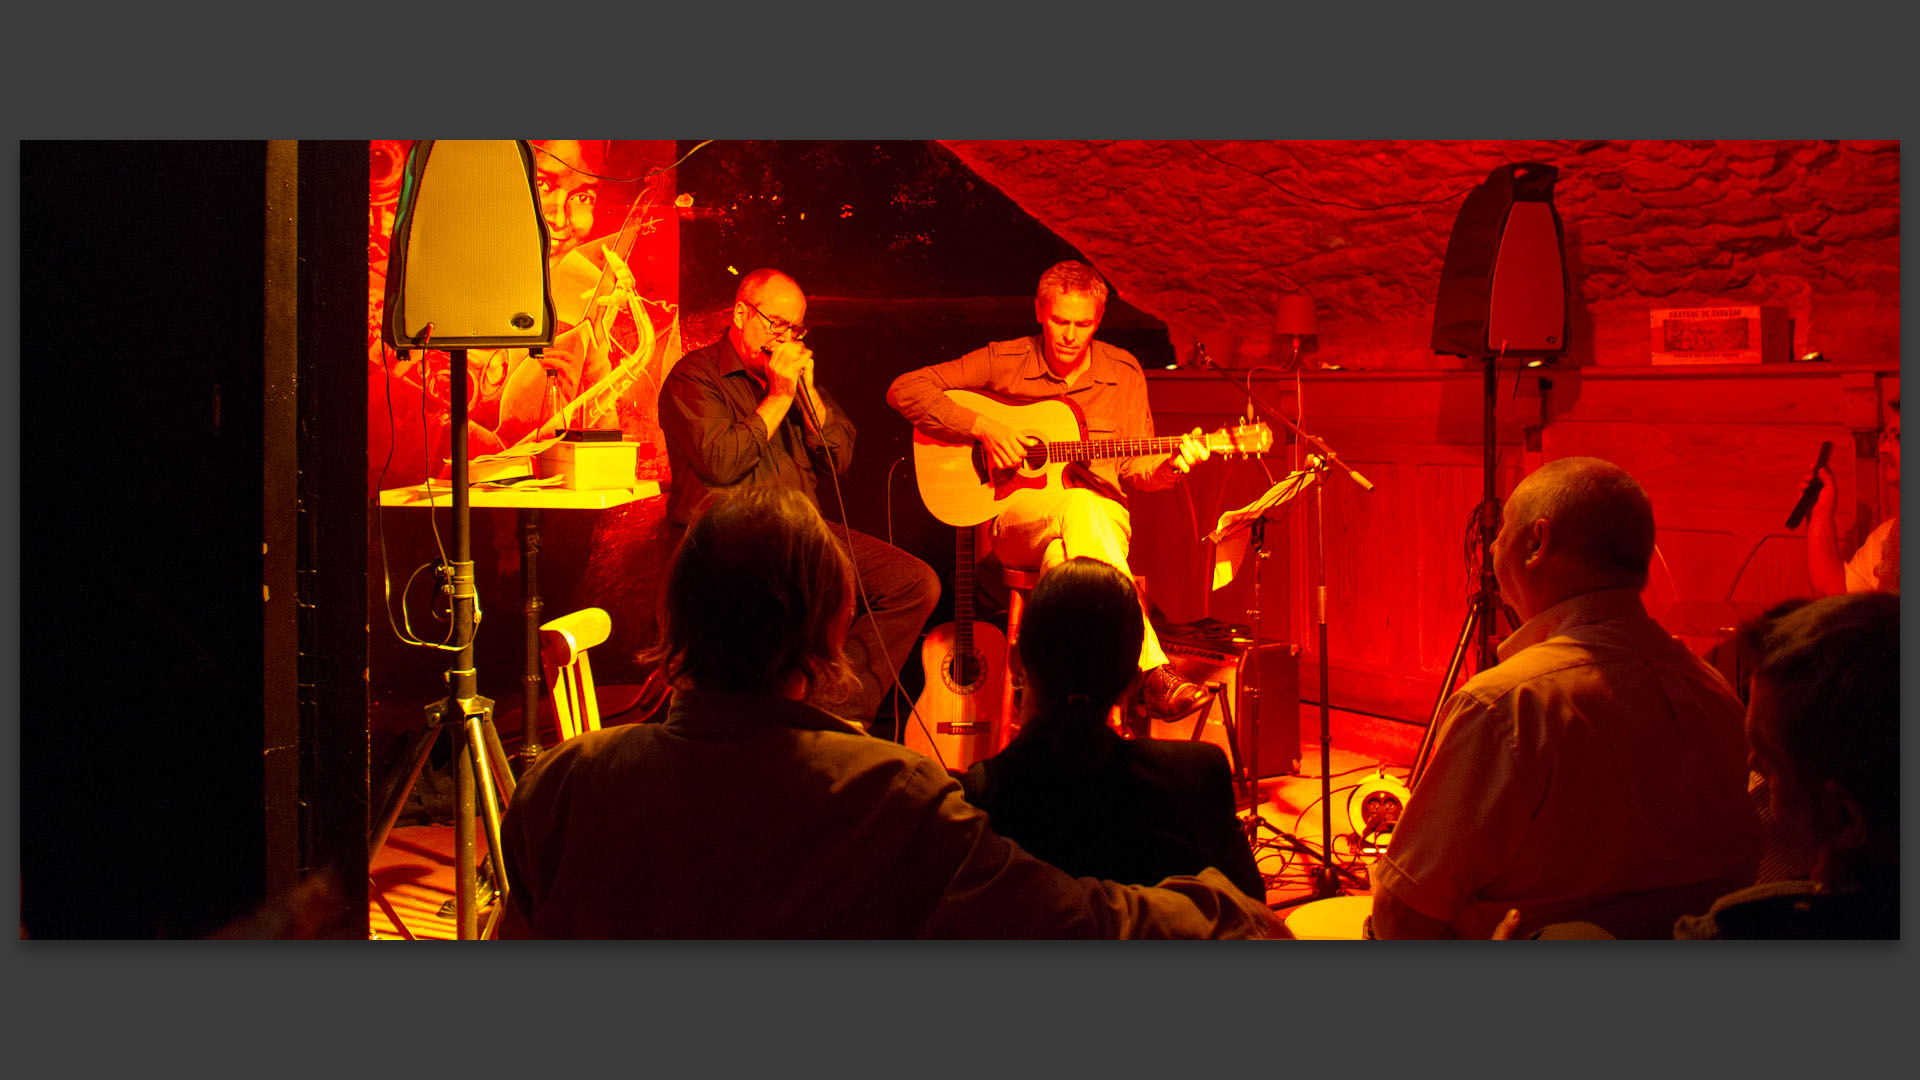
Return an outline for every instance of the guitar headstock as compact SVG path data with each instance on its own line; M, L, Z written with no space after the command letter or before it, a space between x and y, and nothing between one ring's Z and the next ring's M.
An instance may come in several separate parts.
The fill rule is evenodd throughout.
M1205 441L1210 452L1214 454L1263 454L1271 449L1273 442L1272 430L1263 421L1220 430L1208 436Z

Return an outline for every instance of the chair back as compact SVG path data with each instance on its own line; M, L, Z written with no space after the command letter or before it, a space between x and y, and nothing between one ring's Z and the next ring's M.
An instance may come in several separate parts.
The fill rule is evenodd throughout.
M600 712L588 655L588 649L606 642L611 632L611 618L604 609L589 607L556 618L540 625L541 657L555 715L558 738L563 741L585 731L601 730Z

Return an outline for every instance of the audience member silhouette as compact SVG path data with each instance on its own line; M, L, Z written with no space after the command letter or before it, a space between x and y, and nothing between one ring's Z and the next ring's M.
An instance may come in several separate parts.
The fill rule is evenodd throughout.
M812 691L846 685L855 679L843 651L853 610L854 579L846 555L803 492L760 485L718 493L690 525L669 566L661 601L662 640L655 651L675 690L666 721L589 731L546 752L529 768L507 813L504 839L509 895L502 937L578 938L1241 937L1286 936L1280 921L1214 869L1145 886L1073 878L998 835L938 763L805 703Z
M1264 899L1265 888L1238 817L1227 755L1210 743L1121 738L1107 722L1111 711L1140 675L1137 662L1143 633L1133 583L1110 564L1079 556L1056 566L1041 578L1026 609L1017 654L1027 679L1019 733L1001 753L973 765L962 780L969 800L987 812L996 831L1071 874L1146 884L1177 874L1194 874L1209 866L1219 868L1249 897Z
M1676 938L1894 939L1899 937L1899 602L1897 596L1869 590L1819 599L1779 617L1765 630L1752 686L1747 726L1754 767L1765 777L1772 813L1801 847L1809 871L1806 880L1764 882L1720 898L1705 915L1681 918L1673 930Z

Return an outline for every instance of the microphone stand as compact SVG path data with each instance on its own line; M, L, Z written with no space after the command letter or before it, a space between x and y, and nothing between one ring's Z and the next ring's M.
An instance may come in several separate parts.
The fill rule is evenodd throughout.
M1321 864L1315 876L1312 895L1282 906L1343 895L1338 872L1332 861L1333 834L1331 802L1331 758L1329 669L1323 484L1315 484L1315 526L1318 554L1316 597L1320 690L1320 741L1322 778L1323 833ZM1292 431L1303 444L1312 446L1322 460L1321 470L1335 465L1365 491L1372 492L1374 485L1344 462L1330 446L1266 404L1206 354L1204 346L1197 347L1197 363L1243 393L1258 414ZM1261 633L1257 622L1253 627L1256 671ZM1253 811L1258 819L1258 772L1250 779L1255 792Z

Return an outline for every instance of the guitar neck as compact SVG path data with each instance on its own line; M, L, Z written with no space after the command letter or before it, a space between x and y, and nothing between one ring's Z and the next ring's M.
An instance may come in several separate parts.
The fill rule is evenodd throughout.
M1047 442L1044 446L1046 463L1081 462L1106 458L1154 455L1175 452L1181 444L1181 436L1167 437L1059 442Z

